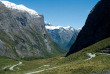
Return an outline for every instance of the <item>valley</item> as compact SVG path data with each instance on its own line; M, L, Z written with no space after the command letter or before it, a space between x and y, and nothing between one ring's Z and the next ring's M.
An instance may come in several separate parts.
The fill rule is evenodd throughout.
M59 74L63 74L61 73L66 74L64 73L69 74L73 73L77 74L84 73L82 74L86 73L84 74L93 73L97 73L99 72L104 73L102 72L107 73L109 73L110 71L110 62L109 58L110 60L110 55L106 54L107 53L103 54L105 53L100 54L101 49L110 46L110 38L106 38L108 39L105 39L90 46L78 52L67 57L64 57L64 55L56 57L44 59L34 60L28 61L24 60L18 60L16 61L8 58L4 58L2 57L3 59L1 60L0 58L0 62L4 61L3 64L4 62L3 66L1 63L1 69L6 66L9 65L13 65L13 62L17 64L21 61L23 63L20 65L18 65L12 68L15 70L10 70L10 67L7 68L3 70L0 70L0 73L3 73L8 74L8 73L12 74L16 73L17 74L57 74L55 73ZM93 53L95 53L95 57L94 54L92 56L92 52ZM5 64L7 63L8 60L9 62L9 64ZM87 54L89 53L90 55Z
M67 50L68 51L73 43L74 43L77 37L79 32L80 32L81 29L76 29L72 27L68 26L67 27L57 26L53 26L52 24L45 22L45 27L53 40L55 42L63 49Z
M12 3L8 1L0 1L0 74L110 74L110 9L109 11L110 5L110 1L108 0L100 0L94 7L90 12L88 16L84 26L82 28L78 29L68 26L67 27L59 26L55 26L49 23L44 21L44 16L46 16L39 13L34 10L30 9L23 5L19 5Z

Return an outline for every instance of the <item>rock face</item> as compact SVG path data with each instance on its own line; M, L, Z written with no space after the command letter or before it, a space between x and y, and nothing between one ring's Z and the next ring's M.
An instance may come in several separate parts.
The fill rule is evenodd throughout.
M61 50L56 48L55 48L54 44L48 34L45 28L44 23L44 17L35 11L27 8L25 6L21 5L17 5L13 3L11 3L7 1L0 1L0 55L2 56L6 56L11 58L15 58L20 57L20 58L31 57L41 57L50 56L56 54L60 54Z
M65 27L59 26L54 26L49 23L47 23L46 21L45 26L47 30L54 42L55 42L64 49L69 50L70 47L74 42L75 41L78 34L80 30L81 29L76 30L78 29L74 29L74 28L69 26ZM71 40L71 38L72 38L72 39Z
M67 55L67 56L82 49L95 43L99 41L108 37L110 37L110 0L103 0L99 1L97 5L93 8L93 11L92 9L86 21L85 25L80 32L75 42L70 49L70 50Z

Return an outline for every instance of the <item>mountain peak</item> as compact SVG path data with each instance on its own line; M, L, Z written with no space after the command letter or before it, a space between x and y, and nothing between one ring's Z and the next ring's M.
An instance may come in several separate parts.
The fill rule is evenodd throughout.
M15 4L8 1L1 1L7 8L14 9L21 11L28 12L29 14L36 15L40 15L34 10L30 9L23 5L22 4L18 5Z
M52 24L47 22L46 20L45 22L45 26L52 26Z
M67 49L67 51L74 42L75 41L78 34L80 30L78 30L70 26L62 27L64 26L54 26L51 24L45 21L45 27L53 40L55 42L61 47L64 49Z

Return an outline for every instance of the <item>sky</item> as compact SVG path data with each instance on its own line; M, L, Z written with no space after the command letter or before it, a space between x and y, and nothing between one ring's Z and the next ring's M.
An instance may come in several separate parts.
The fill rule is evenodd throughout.
M97 3L97 2L101 0L7 0L9 1L16 4L22 4L31 9L33 9L39 13L43 15L44 15L44 20L50 23L55 26L70 26L76 28L76 29L81 28L84 26L85 22L90 11Z

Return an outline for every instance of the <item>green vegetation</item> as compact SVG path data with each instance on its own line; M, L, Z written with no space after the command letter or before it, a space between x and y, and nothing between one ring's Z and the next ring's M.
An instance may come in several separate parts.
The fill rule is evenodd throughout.
M103 73L101 74L106 73L104 74L109 73L110 73L110 55L106 54L100 54L100 52L101 50L106 48L106 47L110 46L110 38L106 38L108 39L105 39L94 44L86 48L85 48L82 50L67 57L63 57L65 56L63 55L57 57L42 59L27 61L23 60L19 60L23 62L23 64L15 67L14 70L15 71L10 71L8 67L6 72L6 70L0 70L0 73L5 74L21 74L33 72L41 70L47 69L47 70L37 73L38 74L84 74L99 73ZM0 62L0 63L2 66L1 65L0 69L7 65L11 65L13 62L13 64L16 63L16 64L19 62L11 59L3 58L1 63L1 61ZM96 57L93 58L89 60L85 60L89 58L90 57L86 54L88 53L96 53ZM7 61L10 60L12 61L9 61L9 63L5 64L6 62L3 63L3 61ZM20 70L16 69L18 68L22 69ZM48 66L43 66L45 65L50 65ZM52 68L54 69L49 69ZM1 60L1 56L0 59ZM5 65L3 65L4 63ZM54 67L56 68L53 68Z
M10 71L9 68L10 66L15 64L19 62L18 60L12 59L2 56L0 56L0 74L5 74L5 72L9 72Z
M6 53L10 53L15 54L15 51L13 47L14 45L14 43L9 37L3 30L4 29L0 29L0 40L2 40L4 42L5 46L9 48L7 51L7 49L3 49L6 50Z

